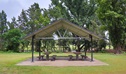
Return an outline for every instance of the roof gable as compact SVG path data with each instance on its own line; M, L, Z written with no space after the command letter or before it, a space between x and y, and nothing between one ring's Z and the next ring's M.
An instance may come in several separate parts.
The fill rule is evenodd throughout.
M86 37L84 38L89 39L89 35L92 35L93 39L97 40L102 39L102 38L93 33L89 31L74 24L68 21L64 20L59 20L57 21L56 21L45 27L40 29L40 30L37 31L32 33L32 34L26 36L24 39L31 39L33 35L35 35L35 39L42 37L45 37L49 35L62 28L66 29L71 32L81 37Z

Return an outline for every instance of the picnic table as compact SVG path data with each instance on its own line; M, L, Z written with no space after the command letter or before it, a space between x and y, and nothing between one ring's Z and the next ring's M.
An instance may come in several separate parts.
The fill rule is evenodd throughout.
M74 52L75 55L76 53L76 60L78 60L79 56L81 53L82 52Z
M46 56L46 60L49 60L49 55L52 53L50 52L44 52L43 54L47 55Z

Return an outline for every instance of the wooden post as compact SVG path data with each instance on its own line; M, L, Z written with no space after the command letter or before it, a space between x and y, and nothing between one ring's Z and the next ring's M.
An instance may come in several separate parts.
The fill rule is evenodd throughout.
M33 35L32 38L32 62L34 62L34 41L35 35Z
M41 54L41 48L40 50L41 44L41 38L39 41L39 61L41 58L40 59Z
M92 44L93 38L92 40L92 35L89 35L91 42L91 63L93 60L93 52L92 48L93 42Z

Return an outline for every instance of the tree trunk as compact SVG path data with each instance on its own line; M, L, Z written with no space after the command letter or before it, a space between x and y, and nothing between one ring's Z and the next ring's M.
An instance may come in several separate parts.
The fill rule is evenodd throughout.
M115 48L115 54L121 54L121 45L119 43Z
M77 47L78 48L77 51L80 52L85 45L84 43L81 47L81 44L78 44Z

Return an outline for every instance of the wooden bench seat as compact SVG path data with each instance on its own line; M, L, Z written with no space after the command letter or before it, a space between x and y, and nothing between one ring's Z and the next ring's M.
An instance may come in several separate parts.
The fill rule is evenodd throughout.
M82 59L82 60L87 58L87 56L83 55L81 55Z
M44 56L45 55L43 55L36 57L40 60L43 60Z
M52 61L55 61L56 59L56 55L52 55Z

